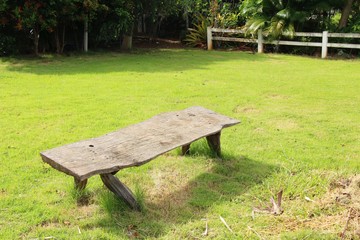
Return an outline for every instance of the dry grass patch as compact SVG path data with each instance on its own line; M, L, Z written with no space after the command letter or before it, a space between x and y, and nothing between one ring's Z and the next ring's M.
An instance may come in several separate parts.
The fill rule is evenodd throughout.
M337 180L332 182L330 190L315 204L315 208L318 208L320 215L315 217L313 213L311 215L297 227L304 228L310 228L314 230L326 231L337 235L343 239L360 239L360 175L358 175L350 178ZM332 214L331 209L340 209Z
M265 220L270 222L266 229L261 230L261 234L269 236L277 236L285 232L291 232L295 233L306 229L324 234L328 234L332 236L337 236L343 239L360 239L360 175L349 178L333 181L329 190L326 194L319 199L309 200L306 204L304 199L300 199L286 202L286 205L290 207L283 215L276 217L277 216L272 216ZM291 206L296 206L296 208L303 208L305 213L306 211L308 216L302 217L297 215L293 210ZM269 231L269 224L273 227L271 231Z
M165 198L167 203L176 205L181 206L187 200L190 194L189 191L190 187L188 185L190 177L187 173L180 171L176 168L166 169L167 170L160 169L156 169L152 170L149 174L153 181L154 187L148 189L146 194L151 202L155 204L159 204L160 203L164 204L164 200ZM183 194L174 194L180 192Z
M268 99L281 100L285 99L289 99L289 96L282 95L278 94L268 94L267 97Z
M233 110L234 113L252 114L256 114L261 113L261 110L258 109L254 107L250 106L243 107L241 106L236 106Z
M271 127L272 125L274 129L275 128L281 130L295 130L299 128L299 126L297 122L295 120L291 119L280 119L278 120L270 121Z

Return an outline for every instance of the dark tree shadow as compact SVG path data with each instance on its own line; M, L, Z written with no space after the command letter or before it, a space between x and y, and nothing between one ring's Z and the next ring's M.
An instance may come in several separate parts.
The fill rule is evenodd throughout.
M78 54L70 57L50 55L36 58L24 57L2 58L2 61L10 63L6 68L10 71L36 74L39 75L63 75L88 74L98 74L122 72L132 72L136 73L147 72L167 72L178 71L180 75L182 71L193 69L205 69L209 65L217 62L232 61L236 60L243 61L266 61L275 60L269 55L258 55L247 52L240 52L212 51L181 49L172 50L156 49L148 50L138 49L129 53L109 52L100 52L85 54Z

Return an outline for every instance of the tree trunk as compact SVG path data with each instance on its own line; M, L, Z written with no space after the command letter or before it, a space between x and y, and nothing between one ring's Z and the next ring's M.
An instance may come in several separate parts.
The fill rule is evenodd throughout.
M123 39L121 47L122 50L131 50L132 48L132 36L130 35L124 34L123 37Z
M340 29L344 28L348 25L347 24L352 8L352 6L354 2L354 0L347 0L342 10L341 16L338 27Z
M65 31L66 27L64 23L62 31L61 47L61 55L63 53L65 45Z
M74 39L76 47L76 50L79 51L80 51L80 46L78 32L75 28L72 28L73 32Z
M60 23L56 28L55 35L56 49L56 53L58 54L62 54L64 49L65 41L65 24L62 25L62 27L60 27Z
M132 41L133 33L134 23L132 23L128 31L123 36L123 42L122 40L121 50L131 50L132 48Z
M189 21L189 16L187 8L185 8L184 12L185 24L186 22L185 27L186 28L185 31L187 32L190 26Z
M160 16L160 19L158 21L157 28L157 32L156 36L158 37L160 35L161 31L161 27L162 23L165 18L164 16Z
M217 17L218 9L218 4L217 0L213 0L211 4L211 13L213 21L213 27L216 27L214 28L218 27L218 21Z
M39 44L39 38L40 38L39 34L39 30L38 26L35 26L33 30L34 30L34 53L37 57L39 54L39 50L38 52Z
M57 26L55 31L55 35L56 49L56 53L59 54L61 53L60 38L59 30L59 26Z
M88 52L88 19L85 19L84 22L84 52Z

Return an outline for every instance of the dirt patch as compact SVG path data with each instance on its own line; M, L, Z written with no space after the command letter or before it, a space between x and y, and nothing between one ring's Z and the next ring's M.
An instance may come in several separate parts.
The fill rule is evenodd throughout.
M158 170L154 170L151 174L153 182L155 186L149 191L147 195L148 195L152 202L156 203L163 202L165 198L169 204L182 205L187 199L189 194L186 190L189 179L185 174L180 172L175 169L170 169L172 170L167 169L166 171ZM183 194L176 194L181 192Z
M255 133L262 134L266 132L265 129L261 128L255 128L254 131Z
M331 182L330 191L317 202L316 207L320 212L320 216L315 216L310 210L309 218L299 224L298 221L293 227L298 229L299 225L302 227L325 231L334 233L343 239L360 239L360 175L347 179L342 179ZM339 209L336 211L332 211L332 209Z
M7 191L4 189L0 189L0 197L5 197L7 195Z
M95 213L97 211L98 205L94 204L92 204L90 205L78 207L76 217L77 215L77 219L86 219L92 217Z
M331 188L329 192L322 200L322 208L328 208L334 205L339 205L345 208L345 210L337 216L341 219L340 223L343 227L343 232L339 236L344 238L351 239L360 239L360 175L357 175L351 178L336 180L331 183ZM345 236L341 236L344 231Z
M59 228L63 226L63 224L57 220L48 220L41 222L39 225L43 228L50 229Z
M274 94L270 94L266 96L268 97L267 98L276 100L289 99L289 97L284 95Z
M236 106L233 110L234 113L239 113L252 114L256 114L261 112L260 110L255 108L255 107L248 106L246 107Z
M180 41L167 39L153 38L141 36L137 36L139 37L135 37L133 41L133 44L135 48L144 48L167 49L175 49L184 48L184 46Z
M146 201L146 205L149 211L153 211L162 216L162 218L166 219L170 221L175 220L180 212L187 211L189 210L187 205L188 201L191 196L191 190L193 186L189 183L192 173L193 172L185 172L177 168L175 164L166 165L166 169L152 169L149 174L152 183L145 189Z
M346 205L355 209L356 209L360 210L360 175L347 179L342 179L338 181L332 182L331 186L332 188L332 193L331 198L336 200L339 204Z
M301 231L305 229L310 229L315 232L327 234L333 238L344 239L360 239L360 175L345 179L336 180L331 183L329 191L319 199L315 199L315 201L304 204L305 202L291 203L306 208L308 216L304 218L300 218L292 213L285 210L284 214L280 216L271 216L276 220L285 224L278 228L272 228L270 232L268 229L261 231L261 234L266 234L270 236L275 236L285 232L294 232Z
M299 127L297 123L293 120L289 119L282 119L280 120L274 121L272 124L276 129L281 130L291 130L298 129Z

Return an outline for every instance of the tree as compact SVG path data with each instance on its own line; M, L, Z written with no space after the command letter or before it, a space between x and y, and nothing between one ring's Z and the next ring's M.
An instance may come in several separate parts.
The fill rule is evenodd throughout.
M89 22L96 18L95 17L97 12L104 8L106 9L106 6L102 4L100 4L98 0L83 0L81 6L80 5L81 13L80 15L83 21L84 25L84 51L87 52L88 50L88 34Z
M241 12L247 19L245 27L248 33L254 33L261 29L268 33L270 37L276 39L284 34L292 36L295 30L301 30L306 24L312 26L314 19L320 27L320 25L326 26L325 22L330 20L329 16L333 9L337 9L338 1L334 0L300 0L296 1L286 0L245 0L241 6Z
M7 7L8 7L7 2L7 0L0 0L0 12L2 12L6 11Z
M61 54L63 53L65 44L65 39L66 29L67 25L71 25L75 22L79 22L81 16L78 11L78 0L53 0L49 2L49 10L54 12L54 16L56 24L54 28L54 34L56 49L56 53Z
M9 21L7 17L7 14L6 13L9 7L8 2L7 4L7 0L0 0L0 26L3 25L4 25Z
M17 21L16 29L20 30L27 31L33 40L34 48L34 54L38 56L38 50L40 35L41 30L46 30L50 32L53 31L53 27L57 24L54 18L54 11L49 11L47 4L46 4L39 0L26 0L18 4L14 11L14 15Z
M341 19L340 17L338 28L341 29L345 28L347 25L351 12L353 8L354 4L357 0L347 0L343 2L345 3L344 4L341 13Z
M259 29L263 29L265 33L266 32L273 38L277 38L283 34L292 34L295 30L294 23L304 21L307 13L303 11L296 11L287 1L275 0L274 1L268 0L245 0L241 7L241 13L248 19L246 23L245 27L248 33L256 33Z

